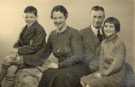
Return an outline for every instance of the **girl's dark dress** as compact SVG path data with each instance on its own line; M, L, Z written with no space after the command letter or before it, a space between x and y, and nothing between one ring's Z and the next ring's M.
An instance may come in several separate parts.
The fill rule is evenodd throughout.
M58 58L59 64L59 68L57 69L49 69L46 71L44 71L43 75L39 84L39 87L81 87L80 82L80 77L81 77L88 74L89 70L87 66L81 62L82 58L82 50L81 37L78 31L70 27L67 27L63 32L59 33L56 31L54 31L50 34L47 45L47 50L44 56L47 57L48 57L51 52L53 52L54 56Z

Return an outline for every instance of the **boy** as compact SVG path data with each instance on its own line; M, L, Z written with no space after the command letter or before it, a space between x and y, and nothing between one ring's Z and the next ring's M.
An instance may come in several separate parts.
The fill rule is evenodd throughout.
M42 54L44 51L46 44L46 32L45 32L43 27L39 24L37 20L38 14L38 12L36 8L32 6L29 6L25 8L24 12L26 25L25 26L20 34L19 38L17 42L18 43L15 43L14 47L16 50L15 54L12 55L5 58L4 61L5 61L2 66L2 73L0 78L2 82L1 85L3 87L12 87L14 84L14 78L16 74L16 72L19 72L19 76L20 78L20 75L24 74L23 71L24 70L26 69L25 75L30 76L28 75L36 77L39 79L41 75L40 69L36 68L42 66L43 62ZM22 76L22 82L24 78ZM17 86L15 87L20 87L18 86ZM18 82L17 84L19 84ZM33 85L32 87L34 87ZM19 71L18 70L19 68Z

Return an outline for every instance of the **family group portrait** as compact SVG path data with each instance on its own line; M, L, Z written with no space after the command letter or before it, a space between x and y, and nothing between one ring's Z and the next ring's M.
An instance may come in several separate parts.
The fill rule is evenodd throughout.
M135 11L134 0L21 0L23 1L16 0L12 1L8 0L2 0L0 4L0 14L1 12L0 21L0 73L0 87L135 87L135 49L134 44L135 42L134 27Z

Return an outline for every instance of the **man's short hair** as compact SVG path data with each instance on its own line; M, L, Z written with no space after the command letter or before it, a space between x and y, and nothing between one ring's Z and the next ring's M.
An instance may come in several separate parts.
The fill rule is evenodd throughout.
M91 9L91 10L98 11L103 11L104 13L104 8L101 6L95 5L97 6L93 6Z
M27 6L24 11L24 13L32 13L36 16L37 16L37 12L38 13L36 8L33 6Z

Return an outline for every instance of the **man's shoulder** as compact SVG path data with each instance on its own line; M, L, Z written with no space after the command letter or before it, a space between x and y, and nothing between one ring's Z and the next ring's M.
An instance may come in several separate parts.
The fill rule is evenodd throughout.
M84 35L84 34L92 32L91 27L89 26L87 27L86 27L80 30L80 33Z
M69 26L67 27L70 32L74 34L75 33L79 33L79 30L75 28Z

